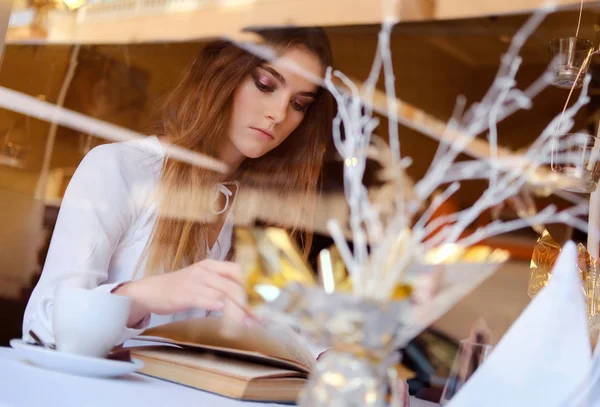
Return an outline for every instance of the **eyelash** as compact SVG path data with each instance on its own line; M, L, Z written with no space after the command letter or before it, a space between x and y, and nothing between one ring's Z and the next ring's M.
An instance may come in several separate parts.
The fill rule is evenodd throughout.
M268 81L267 77L256 75L254 77L254 82L257 89L264 93L273 93L276 89L276 85L270 85L263 83ZM292 99L291 105L294 110L305 113L309 105L303 105L293 100ZM264 78L264 82L260 80Z
M268 83L263 83L268 81L269 80L265 77L254 76L254 81L256 86L260 91L265 93L269 92L273 92L276 90L276 86L267 84ZM264 82L262 81L261 81L264 77Z
M308 105L303 105L295 101L291 101L292 108L298 111L303 113L307 111Z

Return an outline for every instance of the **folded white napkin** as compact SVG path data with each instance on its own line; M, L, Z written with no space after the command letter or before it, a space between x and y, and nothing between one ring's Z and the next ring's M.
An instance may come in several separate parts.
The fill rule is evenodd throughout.
M452 407L507 407L560 406L581 384L588 374L591 363L591 347L589 338L584 298L577 266L577 251L574 242L568 242L564 247L554 267L549 284L541 290L511 327L486 360L451 401L448 405Z
M560 405L562 407L600 407L600 347L596 346L593 356L589 373L575 390L575 391L567 396Z

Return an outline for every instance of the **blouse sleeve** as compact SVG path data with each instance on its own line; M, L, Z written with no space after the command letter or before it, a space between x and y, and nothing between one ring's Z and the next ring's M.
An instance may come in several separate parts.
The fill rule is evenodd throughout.
M128 178L127 160L121 159L112 145L104 145L95 148L86 155L77 169L64 195L42 274L27 304L23 322L23 339L29 339L29 329L46 341L54 343L54 333L40 322L39 307L44 305L47 311L51 311L54 293L57 286L63 284L110 292L125 281L119 281L106 284L110 261L122 236L133 223L136 217L134 203ZM125 329L123 340L138 335L148 324L150 318L146 318L136 329Z

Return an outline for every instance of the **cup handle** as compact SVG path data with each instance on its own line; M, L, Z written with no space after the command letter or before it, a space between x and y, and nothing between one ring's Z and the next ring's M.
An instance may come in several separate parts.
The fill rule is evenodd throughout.
M49 306L53 299L51 296L44 296L38 303L37 307L37 311L38 319L41 324L47 332L49 332L53 337L53 332L52 317L49 313Z

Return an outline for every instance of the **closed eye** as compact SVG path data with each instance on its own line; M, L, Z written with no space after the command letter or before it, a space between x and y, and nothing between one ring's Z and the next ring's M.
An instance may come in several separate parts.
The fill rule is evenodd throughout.
M262 92L268 93L273 92L276 90L276 86L268 77L264 75L260 75L259 73L256 73L252 75L256 87Z
M292 100L291 103L291 105L293 109L301 112L305 112L307 110L308 106L309 105L304 105L296 101Z
M295 98L290 101L292 108L296 110L301 112L305 112L313 101L314 100L312 97L306 98L308 97L301 98L303 97L299 97Z

